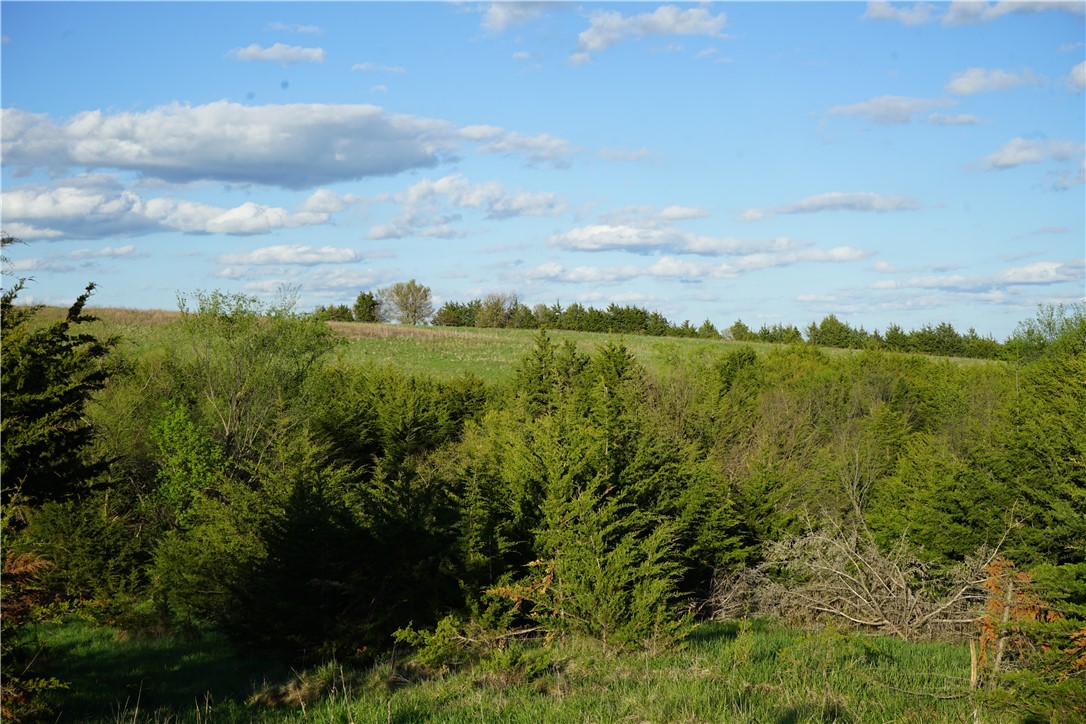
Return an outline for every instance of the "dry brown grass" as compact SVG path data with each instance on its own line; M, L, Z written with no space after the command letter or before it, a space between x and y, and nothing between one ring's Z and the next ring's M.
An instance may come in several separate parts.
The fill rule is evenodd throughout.
M131 326L164 326L177 320L181 314L177 311L163 310L150 310L119 307L96 307L88 305L84 309L84 313L110 325ZM64 319L67 313L67 308L58 306L42 306L37 314L40 320L59 320Z

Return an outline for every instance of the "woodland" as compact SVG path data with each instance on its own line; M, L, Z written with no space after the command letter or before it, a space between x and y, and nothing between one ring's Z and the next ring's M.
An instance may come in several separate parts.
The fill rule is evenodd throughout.
M168 636L219 635L231 651L303 672L336 662L346 691L346 673L383 670L409 688L482 666L494 681L564 681L575 674L562 647L581 641L599 661L655 661L693 645L709 626L730 626L737 646L751 626L842 636L865 652L863 640L968 645L961 696L976 721L1069 721L1086 715L1086 305L1041 307L990 360L963 360L876 348L840 350L800 341L772 344L721 338L699 348L661 347L664 363L647 366L630 351L621 332L577 340L538 330L506 378L485 380L474 373L426 374L352 360L339 353L351 344L319 316L219 291L184 295L176 319L156 326L102 326L86 310L93 286L57 318L18 303L19 283L4 291L2 312L3 696L4 720L54 719L65 710L65 680L42 647L40 632L79 625L126 632L117 647ZM821 709L810 720L848 720ZM767 721L807 721L774 714Z

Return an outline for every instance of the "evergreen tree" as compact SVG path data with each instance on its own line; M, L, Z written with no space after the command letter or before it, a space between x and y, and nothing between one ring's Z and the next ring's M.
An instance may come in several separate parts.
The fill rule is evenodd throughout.
M381 320L381 303L377 296L371 292L363 291L358 294L352 310L354 321L360 322L373 323Z
M12 504L24 502L36 505L49 500L64 499L84 489L105 467L105 461L87 459L86 453L93 431L83 411L94 393L103 388L109 375L105 362L113 344L113 340L102 340L78 327L95 319L84 314L83 310L96 285L90 284L70 308L62 322L40 323L35 321L36 307L16 306L15 301L24 284L20 282L4 292L0 301L0 334L3 340L1 398L3 413L0 431L2 438L2 503L5 508L5 520L16 511Z

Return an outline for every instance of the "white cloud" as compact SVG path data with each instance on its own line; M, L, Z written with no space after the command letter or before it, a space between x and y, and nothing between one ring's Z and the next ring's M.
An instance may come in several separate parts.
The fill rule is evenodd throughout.
M388 87L383 84L378 84L370 87L370 93L379 93L383 94L388 92Z
M267 26L269 30L291 32L302 34L324 34L324 29L315 25L304 25L279 22L272 22Z
M753 208L745 210L738 218L743 221L753 221L765 219L777 214L792 214L815 213L827 211L852 211L881 213L919 209L918 203L910 197L898 195L885 195L868 192L831 192L808 197L791 203L765 208Z
M618 250L639 253L645 253L661 251L711 256L726 255L737 255L771 251L783 251L803 244L785 237L759 241L725 237L721 238L695 234L684 230L647 221L643 223L608 223L592 224L553 234L548 241L550 245L566 249L582 251L611 251Z
M611 148L601 148L596 155L603 160L608 161L632 161L643 160L650 157L650 152L647 148L633 149Z
M0 199L6 228L10 220L26 238L99 238L140 235L166 231L179 231L187 233L221 233L235 235L261 234L278 229L324 224L329 220L329 214L303 209L294 213L282 208L247 202L230 209L196 202L167 198L144 198L106 177L92 175L69 179L49 185L24 186L4 191Z
M483 13L481 25L485 31L497 34L501 33L511 27L522 25L541 16L551 3L543 2L494 2L487 5Z
M512 54L512 59L518 61L526 61L531 58L531 54L525 51L517 51Z
M116 247L108 246L98 249L79 249L68 253L64 256L73 259L102 258L115 258L126 257L134 255L136 246L132 244Z
M566 140L544 133L533 136L512 132L506 132L501 138L482 145L479 150L485 153L516 153L525 155L530 164L548 162L557 166L566 166L569 162L569 158L578 151Z
M487 218L500 220L521 216L545 217L558 215L564 212L566 207L556 194L548 192L533 193L523 192L510 192L497 182L474 184L462 175L454 174L435 180L425 179L411 186L405 192L385 198L403 205L400 214L390 222L373 226L367 237L371 239L386 239L419 236L451 237L461 234L452 228L451 223L460 220L459 215L446 213L443 208L444 204L460 209L476 209L483 212Z
M1043 286L1067 283L1081 283L1086 276L1086 259L1081 258L1064 262L1042 261L1015 267L1009 267L989 275L963 275L959 274L914 276L906 280L885 280L876 287L880 289L937 289L973 293L1001 293L1012 287L1027 286Z
M459 134L462 138L472 141L481 141L496 138L504 134L504 129L496 126L486 125L471 125L460 129Z
M377 64L373 62L368 61L352 65L352 72L382 72L400 74L406 74L406 69L401 66L390 66Z
M709 216L709 212L702 208L676 205L671 205L662 209L659 214L660 218L666 220L678 220L700 218L704 218Z
M357 251L347 248L328 246L316 247L304 245L274 245L259 248L246 252L221 255L218 259L219 263L234 265L293 265L310 266L322 264L339 264L359 261L361 257Z
M978 2L974 0L956 0L950 4L942 20L944 25L976 24L990 22L1006 15L1014 13L1029 14L1050 11L1062 11L1080 15L1086 13L1086 6L1080 0L1062 1L1038 0L1040 1L1015 0L1008 2Z
M174 104L140 112L105 113L98 110L83 112L61 123L16 109L2 109L2 152L5 165L19 167L45 167L55 172L69 167L110 168L138 172L146 176L172 182L207 180L275 185L290 188L305 188L324 183L400 173L406 170L436 166L458 147L454 127L442 120L394 114L374 105L295 104L250 106L220 101L198 106Z
M289 64L300 62L306 62L323 63L325 58L324 49L317 47L311 48L278 43L266 48L255 43L243 48L237 48L229 52L231 56L243 61L255 61L278 62Z
M985 168L992 170L1003 170L1026 164L1039 163L1047 160L1062 161L1070 160L1083 153L1084 146L1075 142L1055 140L1035 140L1018 137L1009 141L996 151L983 159L982 163Z
M340 212L352 205L364 203L364 197L352 194L340 195L328 189L317 189L299 207L299 211L321 214L331 214Z
M101 260L112 259L135 258L139 256L133 244L116 247L108 246L98 249L78 249L70 252L58 254L50 254L44 257L15 260L7 264L9 271L17 273L31 271L67 272L77 268L93 268L98 266L97 262Z
M1019 73L996 69L989 69L973 67L966 70L955 73L945 87L945 91L958 95L971 95L983 92L1005 90L1037 82L1029 68Z
M850 115L863 117L874 123L882 125L908 123L918 114L939 107L953 105L954 101L947 99L921 98L887 95L856 103L832 106L827 113L834 115Z
M736 278L744 272L794 265L800 263L838 263L855 261L870 257L873 253L849 247L837 247L827 250L813 249L775 253L757 253L740 256L734 262L696 262L680 259L670 255L662 257L645 267L632 264L602 267L592 266L582 266L568 268L556 262L549 262L526 270L521 274L527 280L544 280L588 284L625 282L640 277L647 277L693 281Z
M625 39L652 36L670 36L674 35L722 37L721 32L726 22L725 13L714 15L706 8L691 8L683 10L675 6L666 5L656 8L655 12L623 17L618 11L594 11L589 18L589 28L580 33L575 51L569 58L571 63L578 64L591 60L591 53L600 52Z
M1072 68L1068 77L1068 84L1073 90L1080 91L1086 88L1086 60L1076 65Z
M976 125L981 123L980 117L970 114L947 115L934 113L928 116L927 120L934 125L946 126L969 125Z
M937 6L929 3L921 2L916 3L911 6L894 6L884 1L868 2L866 10L863 16L865 19L893 21L909 26L913 26L925 24L933 20Z

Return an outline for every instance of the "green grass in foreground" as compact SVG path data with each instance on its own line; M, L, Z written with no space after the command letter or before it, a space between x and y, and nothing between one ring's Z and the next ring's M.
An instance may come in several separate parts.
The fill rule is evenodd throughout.
M638 722L952 722L973 720L973 708L968 696L969 653L963 644L905 643L894 639L851 636L828 630L809 634L761 623L742 626L734 622L699 625L683 649L654 656L639 654L608 656L592 641L569 640L546 645L544 666L526 670L514 655L495 654L490 661L453 673L428 678L401 653L394 665L389 658L363 671L330 664L298 676L288 696L285 688L264 699L290 699L294 705L270 706L245 703L250 693L286 679L286 672L265 662L233 656L222 638L125 638L112 629L74 622L38 628L37 636L49 674L70 682L70 689L55 693L59 721L113 721L454 722L500 721L505 722L633 721ZM984 712L985 722L1002 721Z

